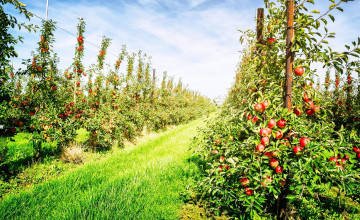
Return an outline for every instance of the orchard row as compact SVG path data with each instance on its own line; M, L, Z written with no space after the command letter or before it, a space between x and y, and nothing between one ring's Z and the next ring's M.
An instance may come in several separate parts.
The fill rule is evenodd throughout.
M112 40L104 36L102 40L101 48L97 56L98 62L86 69L83 64L84 49L86 45L85 26L83 19L79 19L77 30L74 60L72 65L63 72L57 67L58 58L52 49L55 38L54 34L55 26L54 22L50 21L43 22L40 39L38 46L31 59L26 61L26 69L14 73L11 67L6 68L6 76L1 79L1 84L9 89L5 101L1 103L1 121L5 126L4 134L11 136L19 132L28 132L32 134L31 141L36 151L40 153L43 142L56 142L58 147L64 147L75 140L76 133L80 128L84 128L89 132L88 147L92 149L106 149L116 145L120 145L124 139L132 139L145 129L150 130L162 129L169 125L176 124L188 121L214 110L214 106L210 100L188 89L181 81L175 82L173 77L169 77L165 72L162 77L160 87L156 83L159 79L152 68L150 57L140 51L136 53L129 53L124 45L114 65L104 69L107 52ZM2 160L6 160L6 153L0 151ZM125 65L125 73L120 73L121 65Z
M359 91L350 75L358 73L359 42L354 42L354 50L338 53L326 48L326 38L335 34L328 33L326 17L333 20L333 16L327 14L334 10L342 10L339 6L335 7L330 3L329 11L316 18L317 10L309 12L307 8L313 1L278 1L277 3L265 1L268 6L268 14L262 22L269 32L257 34L265 39L255 39L255 35L251 30L243 32L241 39L248 39L247 44L241 55L236 74L235 82L230 91L221 114L217 119L209 123L207 128L203 130L202 136L194 140L193 148L203 165L203 178L195 187L198 197L210 211L219 214L226 212L230 217L242 219L255 219L259 216L269 219L304 219L326 219L335 218L347 211L342 206L339 213L330 208L330 204L341 204L340 197L333 200L329 198L325 207L321 198L328 197L331 190L338 190L339 194L346 194L347 198L359 203L360 187L360 153ZM335 71L334 87L328 72L324 85L315 88L313 78L317 70L311 68L313 62L322 62L327 69ZM286 91L285 87L288 67L285 56L286 52L296 51L292 66L292 92ZM287 44L286 32L293 27L295 38L289 39L293 44ZM287 17L294 14L294 25L289 27ZM284 105L285 98L290 98L291 109ZM346 83L339 83L342 75L348 78ZM291 4L293 9L294 13L289 12ZM319 40L313 36L323 36Z

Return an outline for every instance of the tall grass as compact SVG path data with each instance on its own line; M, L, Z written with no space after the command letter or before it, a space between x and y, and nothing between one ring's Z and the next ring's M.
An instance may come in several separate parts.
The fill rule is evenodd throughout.
M196 133L196 128L204 124L200 119L189 124L179 126L175 129L165 132L156 138L148 140L131 150L116 151L106 159L86 164L82 167L70 172L59 178L40 184L29 190L7 196L0 202L0 219L22 218L27 219L107 219L179 219L179 210L183 202L179 195L198 174L197 165L187 162L190 155L188 148L191 139Z

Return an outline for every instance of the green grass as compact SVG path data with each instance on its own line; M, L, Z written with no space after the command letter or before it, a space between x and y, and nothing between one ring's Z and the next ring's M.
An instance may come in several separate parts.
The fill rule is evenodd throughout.
M191 154L188 150L190 140L196 133L196 127L204 125L201 119L188 124L179 126L172 130L163 133L157 137L142 143L132 149L118 150L113 152L104 159L86 164L79 168L69 172L58 178L43 183L17 194L8 194L0 203L0 219L87 219L179 219L179 214L183 201L180 195L199 173L196 165L187 161Z

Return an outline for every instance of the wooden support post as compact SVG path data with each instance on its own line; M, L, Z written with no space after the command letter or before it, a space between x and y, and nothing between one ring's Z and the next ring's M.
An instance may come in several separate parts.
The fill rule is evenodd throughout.
M294 35L293 19L294 17L294 0L288 0L286 4L287 4L287 20L286 41L286 73L285 88L284 107L291 111L292 107L292 77L293 67L294 53L292 50L292 46L293 42L292 42Z
M153 78L152 87L151 102L153 102L155 90L156 84L156 69L153 69Z
M258 8L257 11L257 24L256 28L257 34L257 42L258 44L262 44L263 42L263 36L262 32L263 34L264 18L264 8Z

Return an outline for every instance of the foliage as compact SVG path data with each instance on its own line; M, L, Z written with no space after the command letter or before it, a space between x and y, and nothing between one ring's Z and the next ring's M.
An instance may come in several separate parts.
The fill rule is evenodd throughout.
M334 187L338 189L340 194L344 193L353 200L358 200L360 156L354 147L358 147L360 130L356 130L352 121L339 122L334 111L338 105L323 91L313 87L313 80L316 70L310 67L313 62L320 62L342 74L336 69L346 67L347 72L353 72L358 64L358 44L354 43L352 52L335 52L323 46L327 44L326 38L334 36L334 32L329 34L326 25L329 19L335 20L329 12L335 9L342 10L338 4L330 6L328 11L316 18L312 15L319 12L315 10L309 13L306 5L315 2L309 1L295 1L294 26L295 36L292 40L292 49L295 53L294 67L304 67L305 74L293 77L292 98L293 111L289 111L283 107L284 101L286 34L286 1L271 2L265 1L268 6L268 13L264 23L268 30L264 35L265 41L257 43L253 31L245 31L241 38L248 46L243 52L239 63L235 82L229 93L221 115L203 130L203 135L195 139L193 145L201 161L204 177L196 187L199 197L209 210L220 215L224 210L233 218L275 217L280 218L307 218L310 214L310 209L303 209L305 204L314 197L325 194ZM334 210L322 205L327 200L319 196L314 218L324 218L335 217L346 211L353 213L339 202L340 207ZM347 97L354 103L356 94ZM319 30L320 26L324 27L324 32ZM346 130L342 125L347 123ZM328 15L328 20L323 16ZM322 211L329 208L326 212Z

